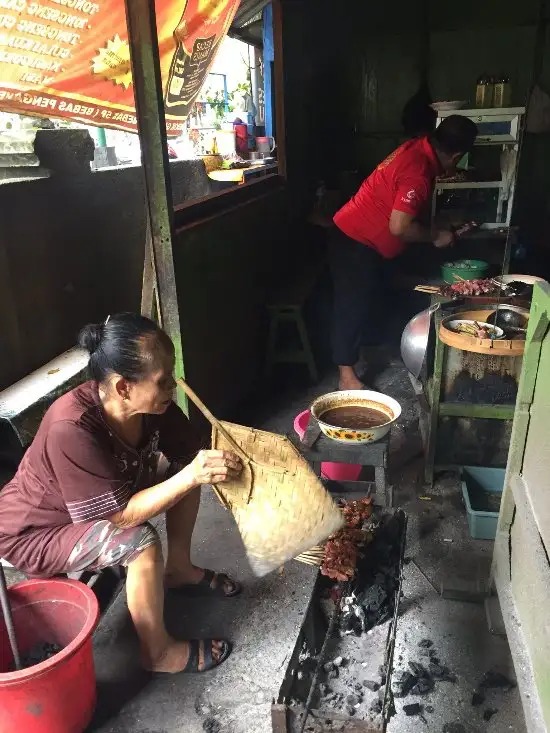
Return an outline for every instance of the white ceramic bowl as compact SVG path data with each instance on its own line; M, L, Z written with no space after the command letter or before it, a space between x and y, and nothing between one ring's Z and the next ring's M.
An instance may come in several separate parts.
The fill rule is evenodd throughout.
M501 275L495 278L497 280L503 283L503 284L507 284L515 281L524 283L529 285L533 285L537 282L546 282L543 278L535 276L518 274L510 274L506 275Z
M401 413L401 407L397 401L383 393L367 390L351 390L329 393L317 398L311 405L311 413L318 421L322 431L328 438L344 444L363 444L379 440L388 433L392 425L399 417ZM343 406L358 406L369 407L383 412L387 417L387 421L379 426L363 429L349 429L329 424L323 421L321 417L326 411Z
M456 319L445 322L446 327L455 332L460 333L457 329L460 324L478 325L483 328L487 328L488 331L495 330L496 339L500 339L504 337L504 332L502 328L493 325L485 322L466 319ZM462 334L465 335L470 335L468 334Z

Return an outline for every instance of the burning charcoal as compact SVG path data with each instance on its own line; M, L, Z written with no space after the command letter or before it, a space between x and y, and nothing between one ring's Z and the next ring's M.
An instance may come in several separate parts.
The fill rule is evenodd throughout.
M485 695L480 692L476 690L473 694L472 697L471 704L476 707L482 705L485 701Z
M423 665L413 661L409 661L409 666L413 675L419 678L425 678L429 677L429 673Z
M373 692L377 692L380 689L381 685L377 682L369 680L364 680L363 682L363 686Z
M417 678L408 671L403 671L395 678L394 696L400 698L406 697L417 683Z
M348 695L346 698L346 702L349 706L353 706L353 707L361 703L359 702L361 701L359 697L355 695Z
M483 716L484 721L488 722L495 714L497 714L498 710L493 708L489 708L484 711Z
M421 640L418 644L419 647L424 648L429 648L433 646L433 641L429 639L426 638Z
M417 682L412 689L411 693L415 695L423 695L427 694L433 690L435 686L434 680L428 676L427 678L421 677Z
M510 680L504 675L498 672L493 671L489 671L484 676L480 683L480 688L489 689L501 689L508 691L516 687L516 684Z
M416 702L412 704L406 705L403 707L403 711L408 717L413 716L420 715L422 711L422 706Z

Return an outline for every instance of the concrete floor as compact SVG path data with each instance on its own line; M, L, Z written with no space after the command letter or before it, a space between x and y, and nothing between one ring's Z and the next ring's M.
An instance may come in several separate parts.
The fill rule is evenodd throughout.
M246 582L243 595L237 599L189 601L182 599L168 599L166 611L169 627L175 635L185 638L207 635L226 636L234 643L234 655L219 669L205 675L152 678L139 670L136 642L122 593L102 621L94 641L99 697L96 717L88 733L267 733L271 730L270 705L278 693L315 580L315 569L292 562L283 571L259 580L251 574L233 519L208 491L201 508L196 534L196 563L228 571ZM403 733L418 730L442 733L446 724L457 723L452 733L480 733L484 731L525 731L518 690L490 694L487 705L475 709L471 705L472 690L485 672L493 668L513 675L506 640L488 633L483 606L447 601L439 596L411 562L405 568L404 598L397 636L395 669L405 669L408 659L417 659L417 642L422 638L431 638L442 662L457 675L457 683L438 683L434 692L418 701L435 709L425 715L425 722L404 716L402 706L417 699L396 700L397 713L388 726L389 733ZM404 412L392 435L390 468L395 489L395 504L403 507L409 515L407 557L413 558L435 585L452 577L487 579L493 543L470 540L457 477L443 475L429 493L429 501L418 499L427 493L420 483L422 465L415 399L405 369L395 361L376 378L374 386L400 400ZM297 388L254 410L247 422L279 433L291 432L293 417L309 405L313 397L336 388L332 375L313 388ZM489 723L483 721L483 712L488 706L499 710Z

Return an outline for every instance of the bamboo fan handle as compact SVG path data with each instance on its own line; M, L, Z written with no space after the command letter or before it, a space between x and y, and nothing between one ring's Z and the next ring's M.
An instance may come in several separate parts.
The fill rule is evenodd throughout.
M251 459L246 454L229 433L211 412L194 391L182 378L178 378L176 383L181 387L212 426L217 429L231 446L237 455L245 462L250 463Z

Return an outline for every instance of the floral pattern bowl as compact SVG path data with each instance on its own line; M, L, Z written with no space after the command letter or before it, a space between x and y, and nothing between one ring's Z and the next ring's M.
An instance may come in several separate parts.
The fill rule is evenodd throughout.
M311 405L311 413L317 420L322 431L328 438L344 444L363 444L379 440L388 434L392 424L400 417L401 407L397 401L385 394L368 390L350 390L329 393L318 397ZM354 428L344 428L326 423L322 418L325 413L335 408L357 406L366 407L381 412L387 417L387 421L379 425L364 429Z

